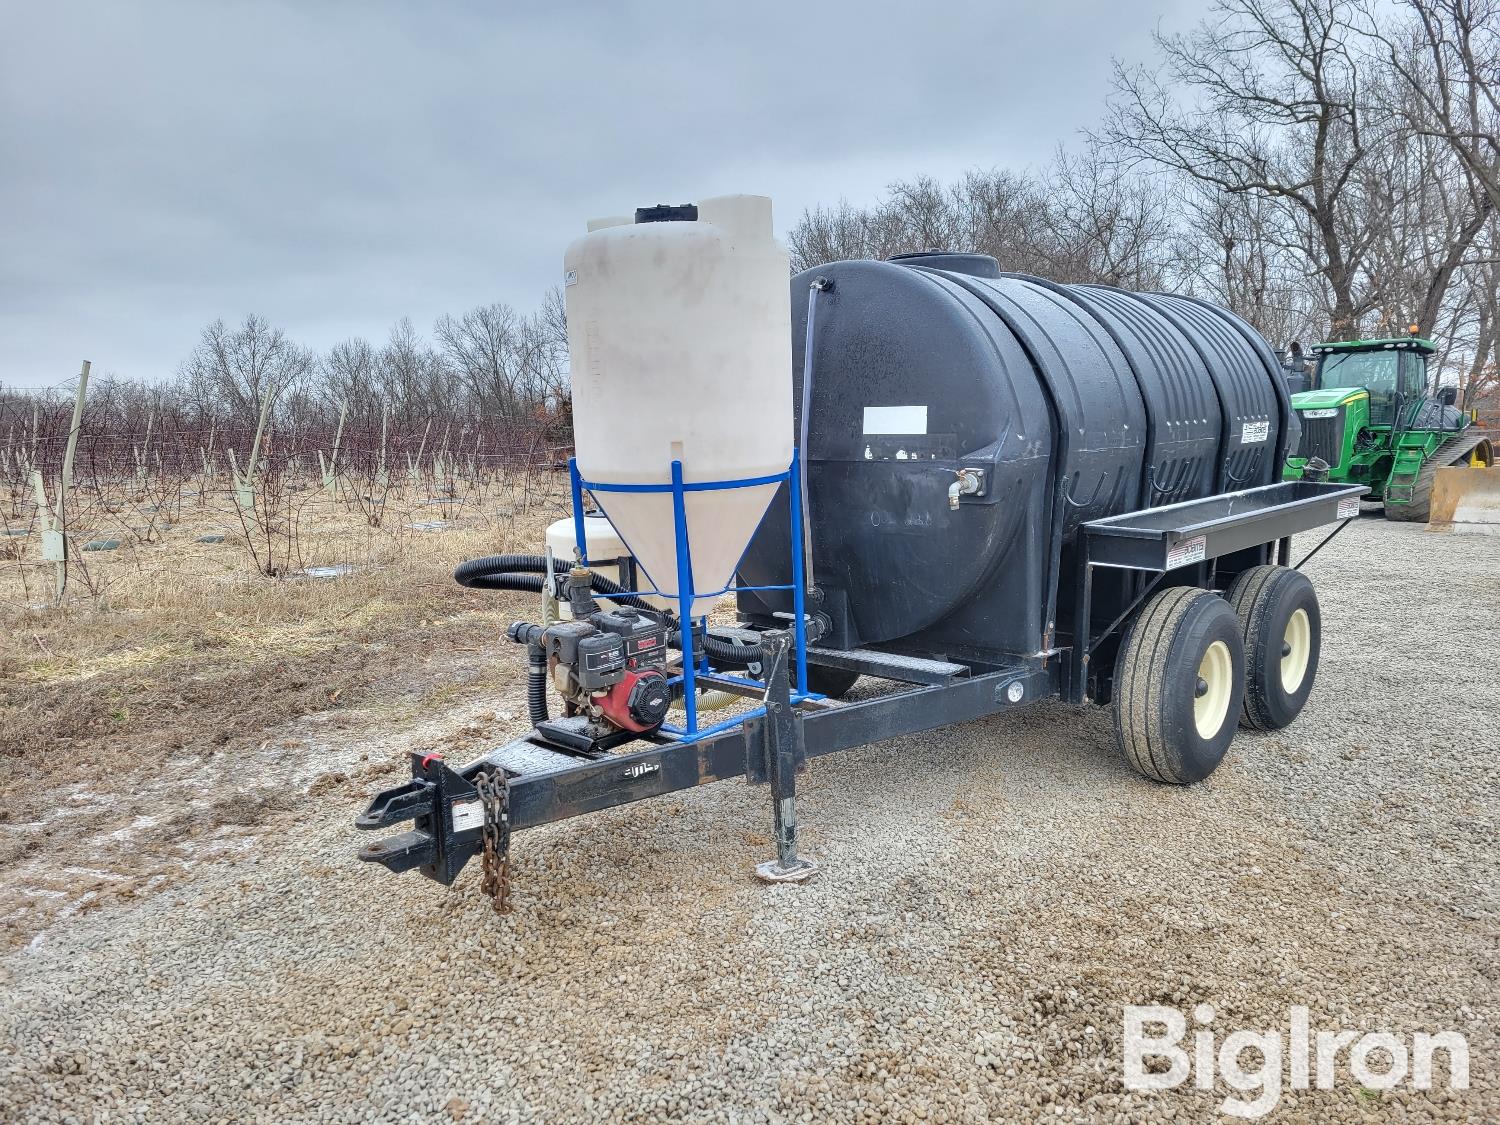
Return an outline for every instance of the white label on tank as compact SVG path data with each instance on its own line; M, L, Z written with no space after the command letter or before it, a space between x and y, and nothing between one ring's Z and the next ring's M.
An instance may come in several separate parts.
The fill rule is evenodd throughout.
M578 279L577 270L567 270L564 275L564 287L570 287L576 285Z
M1168 551L1166 558L1167 570L1203 561L1205 557L1206 547L1206 540L1204 536L1199 536L1184 541Z
M453 830L456 833L482 827L484 820L484 814L482 802L476 798L468 801L456 802L451 806Z
M927 406L866 406L863 412L863 433L867 435L925 435L927 431Z
M1242 443L1247 444L1263 442L1267 440L1269 433L1269 421L1260 421L1258 422L1245 422L1242 431Z
M1357 497L1343 498L1337 503L1336 519L1349 519L1357 517L1360 513L1360 502Z
M1310 409L1302 412L1302 417L1306 419L1323 419L1336 417L1338 413L1337 408L1322 408L1320 409Z

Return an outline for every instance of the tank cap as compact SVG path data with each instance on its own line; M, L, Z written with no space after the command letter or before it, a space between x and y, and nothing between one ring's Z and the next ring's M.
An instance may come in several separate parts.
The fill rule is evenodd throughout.
M975 253L949 252L935 249L891 256L887 261L905 266L922 267L986 278L997 278L1001 275L998 260L990 255Z
M688 204L671 205L659 203L653 206L640 207L635 210L635 223L667 222L674 221L698 221L698 209L696 204Z

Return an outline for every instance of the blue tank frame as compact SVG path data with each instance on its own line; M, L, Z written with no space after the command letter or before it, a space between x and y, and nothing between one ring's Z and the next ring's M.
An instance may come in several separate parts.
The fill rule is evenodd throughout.
M692 618L692 603L699 597L716 597L741 591L792 591L797 680L791 698L792 705L823 696L807 691L806 601L800 450L795 449L787 471L758 477L685 483L681 460L671 461L671 483L607 483L584 480L573 457L568 462L571 487L576 550L581 564L588 567L583 492L668 494L672 496L677 568L677 590L637 589L634 593L675 599L681 626L682 674L670 679L672 685L682 684L686 724L683 729L665 724L659 730L687 744L718 734L765 714L764 704L727 720L701 729L698 724L696 691L698 678L704 676L761 688L758 682L718 673L710 664L706 652L695 655L692 624L696 620L707 633L707 617ZM699 593L694 587L685 501L688 493L719 491L784 483L788 485L790 504L790 549L792 582L788 585L752 586L729 585L713 593Z

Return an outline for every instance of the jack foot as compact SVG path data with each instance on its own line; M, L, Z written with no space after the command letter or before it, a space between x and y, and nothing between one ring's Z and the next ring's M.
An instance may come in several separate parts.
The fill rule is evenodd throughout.
M818 865L810 860L798 857L788 865L784 865L778 860L771 860L758 864L755 869L755 878L766 883L804 883L811 879L819 870Z

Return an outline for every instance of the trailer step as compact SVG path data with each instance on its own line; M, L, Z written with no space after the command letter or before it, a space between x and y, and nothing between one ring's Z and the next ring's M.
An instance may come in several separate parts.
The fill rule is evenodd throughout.
M491 750L481 760L489 765L501 767L510 777L543 775L561 772L607 755L575 752L545 742L533 735L528 735Z
M808 647L809 663L909 684L940 685L970 674L967 666L933 659L894 654L865 649L839 650Z

